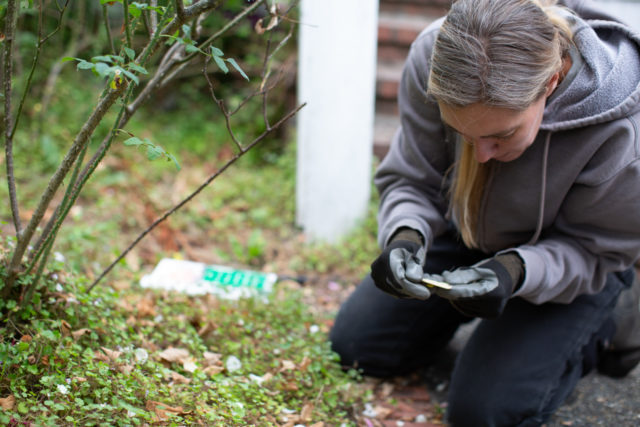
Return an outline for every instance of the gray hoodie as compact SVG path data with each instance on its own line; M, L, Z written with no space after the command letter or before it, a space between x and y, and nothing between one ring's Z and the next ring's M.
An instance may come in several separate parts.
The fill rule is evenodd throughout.
M525 263L525 280L515 295L537 304L549 301L567 303L581 294L598 292L603 288L607 274L629 268L640 256L640 36L598 9L589 1L567 0L562 2L578 14L568 14L573 28L575 45L572 68L547 102L542 124L534 143L516 160L509 162L489 161L490 174L478 218L478 240L481 250L489 254L515 249ZM427 249L436 237L445 232L451 223L448 217L450 177L446 172L455 161L458 138L448 132L441 122L437 103L425 94L432 48L442 19L423 31L413 44L404 70L398 98L401 120L389 152L378 169L374 180L381 197L378 219L380 245L386 245L390 236L401 226L418 230L425 238Z

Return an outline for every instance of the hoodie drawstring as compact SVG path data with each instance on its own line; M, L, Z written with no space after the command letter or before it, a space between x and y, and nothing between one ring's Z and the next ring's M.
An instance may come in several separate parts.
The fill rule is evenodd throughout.
M544 149L543 156L542 171L541 182L541 191L539 205L538 221L537 221L535 233L534 234L527 244L527 245L531 245L535 244L538 240L540 236L543 226L546 192L548 157L549 148L550 144L551 132L549 131L546 136Z

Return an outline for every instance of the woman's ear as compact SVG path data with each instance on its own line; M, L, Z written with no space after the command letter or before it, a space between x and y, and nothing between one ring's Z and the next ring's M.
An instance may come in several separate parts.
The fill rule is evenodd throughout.
M560 77L560 73L557 72L552 76L547 85L545 96L545 97L549 97L553 92L555 90L559 83Z

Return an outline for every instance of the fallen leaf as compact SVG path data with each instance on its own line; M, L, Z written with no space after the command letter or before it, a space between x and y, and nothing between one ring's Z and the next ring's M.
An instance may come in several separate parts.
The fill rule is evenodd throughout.
M158 355L162 359L170 363L176 362L177 363L181 363L185 360L190 357L189 351L185 349L169 347L163 351Z
M158 421L162 421L168 419L170 414L181 415L186 415L191 412L185 412L182 407L173 407L160 402L154 401L147 401L145 406L147 410L154 413Z
M61 322L61 332L64 337L66 337L70 335L71 331L71 326L67 321L63 320Z
M136 304L137 314L138 318L145 317L153 317L156 315L155 304L151 298L147 297L139 301L137 305Z
M206 367L221 364L222 354L218 353L208 352L204 352L203 356L205 361L203 365Z
M103 351L110 361L115 361L122 353L123 352L111 350L105 347L101 347L102 352Z
M23 335L20 340L22 342L26 342L28 343L32 341L32 336L28 335Z
M200 337L204 337L215 330L218 327L212 322L208 322L202 326L197 332Z
M192 357L188 357L187 359L183 360L182 365L183 365L183 369L187 372L192 373L198 368L194 358Z
M282 360L281 362L282 366L280 370L282 373L282 371L291 370L295 370L296 368L296 364L289 360Z
M118 370L122 373L127 375L131 373L133 371L134 367L133 365L123 364L118 366Z
M75 341L76 340L77 340L84 335L92 331L89 329L84 328L82 329L81 329L71 332L71 334Z
M169 371L171 372L170 381L177 384L188 384L192 381L190 379L174 371Z
M307 356L304 356L302 361L301 361L299 365L299 369L302 371L306 371L308 367L311 363L311 359Z
M203 369L203 372L212 377L217 374L221 372L225 369L223 366L212 365L207 367Z
M308 403L303 406L300 416L301 421L306 422L307 422L311 421L314 408L314 404Z
M15 405L15 397L12 395L10 395L5 398L0 398L0 408L2 408L2 410L9 411L13 410L13 409Z

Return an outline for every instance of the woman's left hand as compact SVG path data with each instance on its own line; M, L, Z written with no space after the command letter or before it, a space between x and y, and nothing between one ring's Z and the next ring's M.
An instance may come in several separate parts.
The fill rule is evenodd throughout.
M457 310L468 316L486 318L490 319L499 317L513 293L520 278L514 278L505 264L505 256L508 263L515 261L521 263L518 254L506 254L485 260L470 267L462 267L452 271L446 271L439 275L425 275L425 278L446 282L451 285L452 289L446 289L435 287L430 290L444 298L448 299Z

